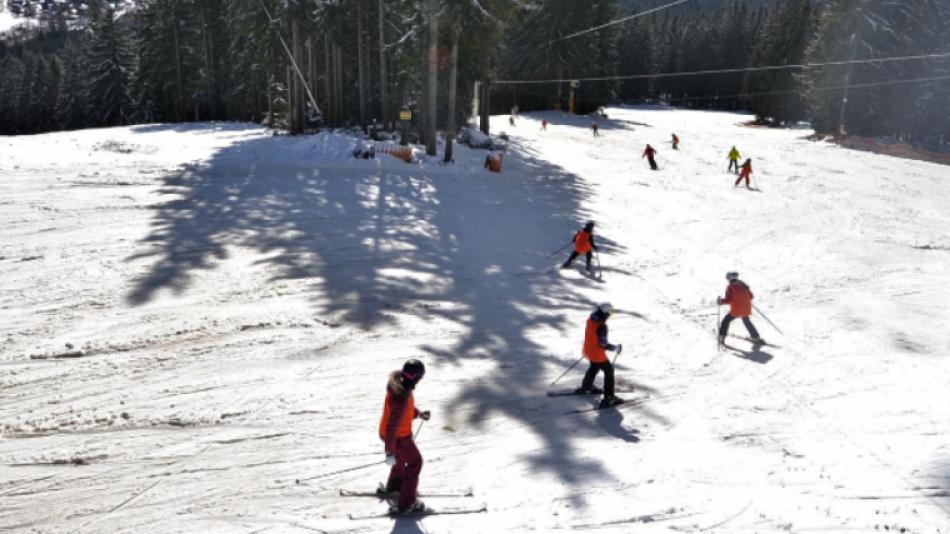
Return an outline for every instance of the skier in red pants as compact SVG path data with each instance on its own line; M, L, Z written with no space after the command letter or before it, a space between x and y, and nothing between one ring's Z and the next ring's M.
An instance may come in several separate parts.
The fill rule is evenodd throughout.
M744 178L746 182L746 188L751 190L750 183L750 177L752 170L751 158L748 158L742 165L740 169L740 173L733 187L738 187L738 186Z
M417 410L414 403L413 390L425 373L424 363L415 359L410 359L404 363L402 370L393 371L389 377L383 414L380 422L379 433L383 441L387 464L392 467L385 489L387 494L399 491L398 501L392 504L390 512L395 513L412 513L426 510L424 503L416 498L418 482L423 462L421 455L413 440L412 423L415 418L429 420L430 412Z

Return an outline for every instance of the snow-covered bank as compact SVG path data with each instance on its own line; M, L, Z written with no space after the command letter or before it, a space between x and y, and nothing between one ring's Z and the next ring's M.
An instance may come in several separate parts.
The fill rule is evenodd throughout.
M353 140L342 136L276 137L248 124L158 125L0 139L0 275L5 283L0 299L1 528L45 532L303 532L307 531L500 532L567 530L662 531L869 531L887 528L942 533L950 520L950 410L942 400L950 374L948 325L949 167L856 152L801 140L802 132L741 128L736 114L616 107L592 139L589 119L552 113L523 116L508 132L513 138L502 175L483 171L484 152L458 147L457 165L352 159ZM387 372L416 355L431 369L417 392L417 403L435 414L418 439L425 458L422 487L474 487L474 497L454 500L488 503L485 514L353 523L345 514L383 505L371 499L340 498L338 488L371 488L386 474L376 430ZM592 305L606 299L625 312L611 319L611 338L625 344L617 379L647 402L594 413L570 414L588 400L546 398L544 390L578 355L583 322ZM784 337L757 318L759 329L781 349L718 353L711 333L725 270L738 269ZM603 283L549 268L562 257L547 259L589 217L597 220L602 243ZM753 161L758 192L733 189L725 154L733 143ZM660 172L650 172L639 156L648 141L660 150ZM674 130L684 143L676 153L665 142ZM575 371L561 385L580 381Z

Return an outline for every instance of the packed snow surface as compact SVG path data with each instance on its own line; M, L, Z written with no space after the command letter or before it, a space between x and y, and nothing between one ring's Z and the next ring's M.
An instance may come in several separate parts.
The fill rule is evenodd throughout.
M291 139L243 124L152 125L0 139L0 530L49 533L562 532L903 532L936 534L950 532L950 336L950 168L805 141L807 131L746 128L747 115L652 108L610 108L593 138L589 118L550 113L495 118L511 138L500 175L483 170L484 152L457 146L456 162L352 159L360 142L339 132ZM388 373L410 357L422 358L429 370L416 391L416 404L434 414L417 436L424 458L421 491L473 489L472 497L431 497L429 506L488 506L484 514L351 520L347 515L386 510L373 498L339 497L340 488L372 490L387 472L377 431ZM584 322L596 302L611 301L610 340L625 346L617 361L618 386L632 404L588 412L596 398L545 396L548 385L580 356ZM784 334L757 314L752 319L771 345L756 349L736 338L720 353L713 334L726 270L737 270L756 295L755 304ZM556 253L589 218L596 221L602 279L553 268L568 252ZM753 190L734 187L725 156L733 144L754 163ZM640 155L647 142L658 148L660 170L652 173ZM579 364L553 388L577 387L586 364ZM671 132L683 139L679 151L670 150Z

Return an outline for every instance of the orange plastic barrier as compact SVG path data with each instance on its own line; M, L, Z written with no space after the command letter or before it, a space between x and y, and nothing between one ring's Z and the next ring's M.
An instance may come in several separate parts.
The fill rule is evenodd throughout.
M377 153L387 154L402 160L408 163L412 161L412 151L410 147L389 145L377 145L376 149Z

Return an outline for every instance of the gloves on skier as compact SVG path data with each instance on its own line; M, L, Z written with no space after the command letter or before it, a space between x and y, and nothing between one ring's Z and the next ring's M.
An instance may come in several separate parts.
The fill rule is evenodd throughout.
M419 414L419 418L423 419L423 420L427 421L429 420L431 415L429 410L424 410L426 411L421 411Z
M619 354L622 352L622 344L617 344L616 347L616 353Z
M716 300L717 305L721 305L721 297L717 295Z
M396 462L396 458L394 454L390 452L387 452L386 455L385 459L385 463L390 466L395 466Z

